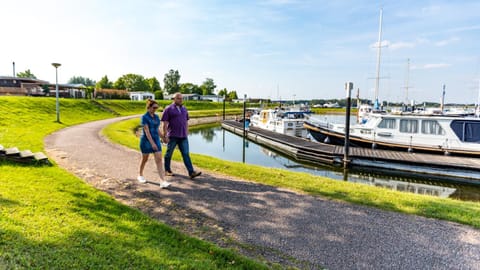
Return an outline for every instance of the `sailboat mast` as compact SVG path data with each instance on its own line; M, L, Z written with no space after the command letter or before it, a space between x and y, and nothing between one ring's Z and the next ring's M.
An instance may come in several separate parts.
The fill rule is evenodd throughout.
M443 89L441 103L441 108L440 108L443 115L444 109L444 105L445 93L445 89L446 87L444 83L443 85Z
M378 36L378 41L377 46L378 44L377 57L376 73L375 90L375 98L374 109L378 110L380 106L379 105L378 97L379 93L379 89L380 71L380 63L381 53L382 29L383 9L380 9L379 31Z
M407 67L405 87L405 104L407 104L408 106L409 100L409 91L408 93L409 87L409 74L410 64L410 60L408 57L407 62Z

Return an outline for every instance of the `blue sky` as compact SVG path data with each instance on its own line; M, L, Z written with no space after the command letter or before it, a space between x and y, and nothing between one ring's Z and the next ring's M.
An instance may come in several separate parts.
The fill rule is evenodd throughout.
M376 58L380 7L383 7L383 36L379 96L380 100L402 101L406 99L405 86L408 73L410 87L408 97L417 101L440 101L442 85L446 84L446 102L471 103L477 101L480 72L480 1L306 1L284 0L244 1L188 1L120 0L114 1L78 0L52 1L16 0L3 3L0 21L3 36L0 45L0 75L12 75L12 61L16 61L16 72L29 69L39 78L53 82L56 78L51 62L60 62L59 81L66 82L71 76L82 76L98 80L105 74L113 81L123 74L134 73L149 77L156 76L163 86L163 76L170 68L179 70L182 82L202 83L207 77L213 78L219 89L226 88L251 97L299 99L341 98L345 96L344 83L352 80L355 89L359 88L361 98L373 99L376 71ZM410 59L410 69L407 73L407 59Z

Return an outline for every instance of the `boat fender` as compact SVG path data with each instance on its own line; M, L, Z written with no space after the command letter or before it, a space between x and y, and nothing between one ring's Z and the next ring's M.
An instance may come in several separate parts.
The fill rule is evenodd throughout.
M377 147L377 143L372 143L372 149L376 149Z
M408 153L412 153L413 152L413 148L410 147L407 149Z
M330 143L330 139L328 135L324 140L324 143L328 143L326 144Z

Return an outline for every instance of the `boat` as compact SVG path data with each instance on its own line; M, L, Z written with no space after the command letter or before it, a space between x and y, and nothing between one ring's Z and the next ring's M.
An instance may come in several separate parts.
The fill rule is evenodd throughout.
M390 150L403 150L411 152L424 152L440 154L448 154L480 157L480 118L439 115L409 113L399 114L389 114L371 113L365 123L357 124L350 126L349 146L378 148ZM304 126L315 140L319 142L343 145L345 141L345 124L337 124L312 118L304 123Z
M367 104L360 104L360 105L357 109L357 122L360 123L365 123L367 120L370 113L372 113L373 109L373 108L371 105Z
M272 131L279 133L298 137L307 138L308 132L304 129L303 125L309 114L312 112L308 110L294 109L264 109L257 114L250 116L250 126L256 127Z

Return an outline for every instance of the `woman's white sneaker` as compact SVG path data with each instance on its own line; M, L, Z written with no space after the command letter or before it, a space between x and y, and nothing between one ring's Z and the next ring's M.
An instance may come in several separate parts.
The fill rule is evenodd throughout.
M143 177L145 176L138 176L137 179L140 183L145 183L148 181Z
M164 181L160 183L160 187L162 188L166 188L170 186L172 184L170 182Z

